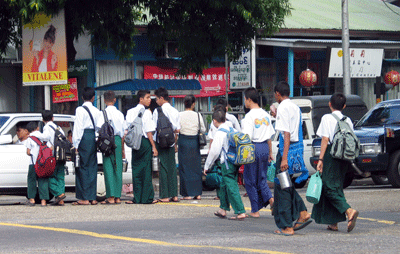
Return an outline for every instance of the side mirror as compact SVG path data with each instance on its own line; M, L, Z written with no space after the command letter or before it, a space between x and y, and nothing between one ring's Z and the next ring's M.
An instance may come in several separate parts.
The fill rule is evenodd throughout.
M11 134L8 134L4 135L0 135L0 145L7 144L11 144L12 142L12 136Z

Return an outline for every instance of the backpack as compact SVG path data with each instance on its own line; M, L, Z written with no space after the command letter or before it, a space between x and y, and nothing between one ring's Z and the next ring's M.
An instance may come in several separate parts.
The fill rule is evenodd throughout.
M98 133L97 143L97 147L99 151L103 153L105 156L109 156L114 153L116 147L115 143L114 130L109 121L107 117L107 114L105 110L103 110L104 122L100 129Z
M236 131L231 127L229 131L225 129L221 128L219 130L227 133L227 137L229 146L228 151L225 151L227 160L237 166L247 164L253 163L255 160L255 147L252 143L250 138L248 134L241 133Z
M39 145L39 151L37 159L35 164L34 165L35 171L38 177L41 178L46 178L52 176L54 172L56 165L56 160L54 156L53 155L53 151L47 146L46 142L41 142L37 137L31 136L30 137L35 143Z
M133 121L128 128L128 131L126 135L124 140L127 146L135 150L139 150L141 146L141 142L143 134L142 125L142 117L144 113L145 109L142 108L139 112L138 116Z
M337 124L335 129L335 133L333 138L332 145L330 153L334 159L339 159L349 161L353 161L359 154L360 146L360 142L358 138L350 127L346 121L347 117L345 116L341 119L334 114L332 114L335 118L337 120Z
M55 131L54 136L53 153L57 161L65 162L66 161L74 161L73 156L75 156L76 152L74 147L73 146L66 137L62 133L59 126L57 126L57 128L52 127L54 126L48 125Z
M161 148L168 148L172 146L175 142L175 137L173 128L171 123L167 116L164 114L161 107L159 107L158 109L157 107L158 113L158 117L156 130L157 134L156 138L157 142Z

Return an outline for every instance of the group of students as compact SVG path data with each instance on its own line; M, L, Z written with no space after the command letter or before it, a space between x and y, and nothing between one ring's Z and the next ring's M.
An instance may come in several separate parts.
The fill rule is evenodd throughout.
M222 182L217 192L220 199L220 209L213 214L220 218L227 218L227 212L232 207L236 215L228 219L235 220L241 220L260 217L259 210L269 204L278 229L273 232L278 235L289 236L309 225L313 218L317 224L328 224L327 230L338 231L338 223L348 219L347 231L351 232L354 228L359 212L350 207L344 196L343 189L344 178L349 166L348 162L332 158L329 152L335 131L337 122L333 114L337 115L341 120L343 116L341 112L345 107L346 99L342 93L335 93L331 98L329 104L332 114L327 114L322 117L317 133L322 138L321 151L317 169L322 175L323 187L320 202L314 205L311 216L308 212L303 200L297 192L294 186L287 188L281 188L278 178L275 177L274 194L273 196L267 184L267 175L268 165L273 160L271 138L277 130L279 134L278 152L276 156L276 167L275 176L281 172L287 171L291 177L296 173L300 173L296 180L299 183L308 179L308 171L305 166L303 157L302 118L300 108L289 99L290 91L289 85L285 82L279 82L274 89L275 100L280 104L276 111L271 110L271 115L276 118L275 129L273 128L270 115L259 106L259 94L255 88L247 88L244 93L245 99L245 107L250 110L245 116L241 123L241 129L237 130L249 135L255 147L255 162L244 165L244 178L245 186L251 205L251 213L246 214L240 194L237 180L238 168L230 162L224 154L229 148L226 130L233 127L233 123L229 120L226 112L223 107L216 107L212 116L215 129L209 153L203 170L205 175L215 163L220 163L222 170ZM348 123L352 127L351 120L347 118Z

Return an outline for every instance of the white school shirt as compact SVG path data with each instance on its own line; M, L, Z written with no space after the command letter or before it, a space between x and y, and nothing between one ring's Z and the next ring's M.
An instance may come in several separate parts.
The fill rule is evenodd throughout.
M227 112L226 115L226 120L232 123L233 124L233 128L240 132L241 132L241 127L239 123L237 118L234 115Z
M181 127L180 126L179 111L170 105L170 103L166 102L161 107L163 112L170 121L172 125L173 130L180 130ZM156 108L153 113L153 121L155 125L156 126L157 126L158 114L158 109ZM153 136L153 140L156 141L157 131L155 131L155 133ZM172 144L171 148L173 146Z
M279 105L277 109L275 128L276 131L285 132L290 132L290 142L298 142L299 140L298 134L299 130L300 120L300 108L289 99L284 99Z
M258 143L263 142L271 138L271 136L275 134L275 131L272 125L270 115L266 111L261 108L252 109L247 113L242 121L242 132L249 135L250 139L254 142Z
M202 115L200 113L190 110L185 110L187 111L180 112L180 124L181 128L180 130L180 134L191 136L193 136L197 135L199 130L199 126L200 126L200 130L203 134L205 131L205 127Z
M81 107L77 107L76 109L74 126L73 131L73 137L72 137L74 148L78 148L83 135L85 129L95 129L95 126L93 124L89 114L85 108ZM95 125L98 119L101 112L95 107L93 105L90 101L85 101L82 106L87 106L93 117L93 118Z
M124 137L125 122L124 115L114 106L107 106L105 110L106 111L108 120L109 120L114 131L114 135L117 136ZM99 130L104 123L104 115L102 111L100 111L98 120L97 121L96 125Z
M229 147L228 143L227 134L227 133L223 131L217 131L222 128L229 131L230 127L227 123L226 121L225 123L221 124L216 132L207 157L204 167L204 170L208 170L214 163L217 158L221 155L220 160L221 163L225 163L225 153L223 156L223 147L227 152Z
M44 141L49 142L47 143L49 147L54 146L54 139L55 131L49 126L55 127L53 128L57 129L57 125L54 122L51 121L47 122L43 129L43 132L41 140ZM64 135L65 135L64 130L63 132L62 128L59 128L59 131Z
M30 151L31 156L30 165L34 165L36 163L39 152L40 146L33 140L29 137L28 138L26 141L25 145ZM41 138L43 134L42 133L38 131L31 132L29 136L33 136L37 137L40 141L43 141L39 138Z
M137 105L137 106L127 111L126 122L126 130L136 118L138 115L141 109L145 109L145 110L142 117L142 126L143 136L148 139L147 133L150 132L155 132L156 126L154 123L151 112L149 109L146 110L144 105L140 104Z
M214 125L213 122L211 122L208 134L208 138L211 140L213 140L214 136L217 131L217 129ZM234 128L235 129L232 122L228 121L226 121L225 124L226 124L230 127Z
M329 137L330 144L331 143L332 143L337 123L337 120L333 117L335 116L331 115L334 114L340 118L338 119L343 119L343 115L341 111L336 110L332 112L332 114L326 114L321 118L321 121L316 134L320 137ZM353 130L353 125L351 120L348 116L346 120L346 121Z

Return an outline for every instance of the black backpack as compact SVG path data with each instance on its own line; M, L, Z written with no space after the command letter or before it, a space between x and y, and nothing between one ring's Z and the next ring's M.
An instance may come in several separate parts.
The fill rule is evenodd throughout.
M158 117L156 130L157 134L156 138L157 142L161 148L168 148L172 146L175 142L175 138L174 133L171 122L168 118L163 112L160 106L158 109L157 107L158 113Z
M54 131L55 132L54 136L53 153L57 161L65 162L66 161L74 161L74 157L76 153L75 149L73 146L65 136L66 135L63 135L59 129L61 127L54 128L53 126L49 125Z
M103 110L104 119L104 123L101 127L98 133L97 146L98 150L104 154L105 156L109 156L114 153L116 147L115 142L114 134L114 130L109 121L105 110Z

